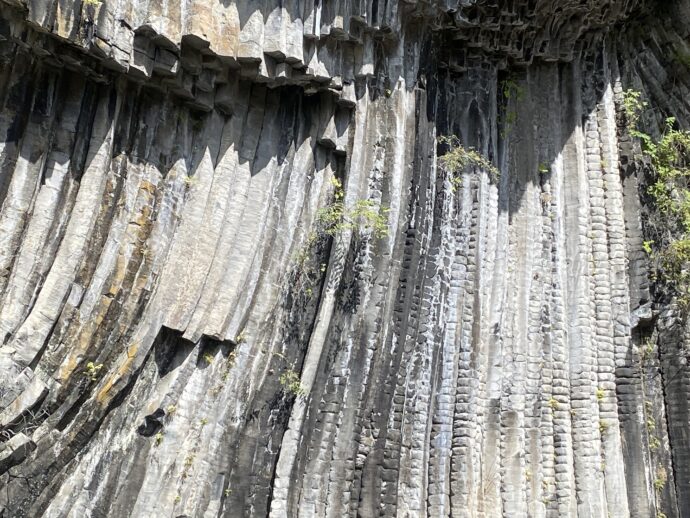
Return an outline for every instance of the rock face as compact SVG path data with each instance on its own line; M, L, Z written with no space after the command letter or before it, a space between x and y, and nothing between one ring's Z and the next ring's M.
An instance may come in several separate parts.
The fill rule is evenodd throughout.
M130 1L0 0L0 517L499 517L690 517L690 374L686 361L689 330L673 302L655 297L644 250L646 177L625 122L623 90L639 90L648 103L641 122L654 135L667 115L690 127L690 3L634 0L245 0ZM468 167L458 183L439 167L437 137L449 134L474 147L501 171L497 179L478 167ZM342 195L343 215L362 204L386 218L386 233L355 223L325 232L321 216Z

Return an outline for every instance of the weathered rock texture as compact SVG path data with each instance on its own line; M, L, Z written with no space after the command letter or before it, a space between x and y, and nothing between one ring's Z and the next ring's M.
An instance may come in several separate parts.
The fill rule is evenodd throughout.
M639 89L650 104L643 125L654 134L666 114L690 125L689 3L628 0L234 0L136 1L13 0L0 6L0 517L327 517L561 517L690 517L690 374L685 362L688 330L670 301L654 301L643 248L645 181L622 110L622 90ZM379 239L366 229L346 228L333 238L319 230L318 210L332 203L334 177L343 180L346 206L365 199L387 209L388 235ZM453 134L491 159L502 172L497 182L477 168L464 172L459 188L438 168L436 136ZM292 372L299 376L302 395L285 387Z

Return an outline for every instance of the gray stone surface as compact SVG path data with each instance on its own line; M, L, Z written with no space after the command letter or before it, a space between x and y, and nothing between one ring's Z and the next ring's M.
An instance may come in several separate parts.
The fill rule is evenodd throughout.
M688 0L664 4L640 0L263 0L163 2L0 0L0 517L469 517L681 517L690 515L690 372L687 365L689 332L672 301L656 297L644 250L647 179L625 125L623 90L639 89L649 105L641 121L654 134L672 113L684 128L690 124ZM330 237L319 222L319 211L333 202L335 177L342 182L346 208L365 200L386 211L387 236L348 226ZM478 166L463 171L458 185L439 166L438 136L454 134L490 159L502 173L494 179ZM299 395L285 385L288 374L299 379Z

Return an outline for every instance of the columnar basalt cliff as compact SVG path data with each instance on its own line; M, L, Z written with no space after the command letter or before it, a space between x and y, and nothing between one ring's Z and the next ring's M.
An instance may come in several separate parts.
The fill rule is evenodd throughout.
M631 130L623 92L633 89L644 99L639 126L657 137L669 115L684 129L690 124L690 1L637 0L58 0L0 0L0 517L522 517L690 517L690 411L689 330L676 299L654 279L646 250L650 238L649 167ZM442 136L453 136L494 164L500 175L471 164L456 178L442 167ZM383 231L359 216L345 222L356 206L385 219ZM325 229L324 208L344 220Z

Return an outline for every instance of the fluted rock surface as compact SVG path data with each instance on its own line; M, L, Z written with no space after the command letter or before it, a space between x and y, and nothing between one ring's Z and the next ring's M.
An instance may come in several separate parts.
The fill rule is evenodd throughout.
M689 3L627 0L228 0L142 1L0 0L0 517L310 517L520 517L681 517L690 515L690 375L687 365L688 330L673 301L655 299L644 250L646 176L635 157L639 149L626 128L622 91L634 87L649 102L641 123L654 134L668 114L690 126ZM364 200L387 218L385 236L353 224L325 233L319 211L332 205L341 181L345 208ZM439 167L437 136L455 135L490 159L500 171L498 179L477 167L467 169L458 183Z

